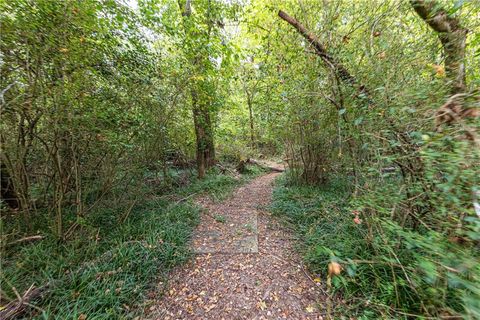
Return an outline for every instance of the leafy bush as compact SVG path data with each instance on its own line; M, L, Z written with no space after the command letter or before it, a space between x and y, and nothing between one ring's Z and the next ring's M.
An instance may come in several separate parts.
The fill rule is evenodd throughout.
M398 195L400 181L396 178L389 178L373 185L371 180L368 190L363 190L362 195L354 197L348 187L348 179L339 179L336 184L322 187L306 187L291 185L285 179L276 187L272 208L273 212L286 218L294 226L300 237L299 246L306 262L312 271L326 278L327 264L331 261L339 262L344 269L341 275L332 279L337 298L349 301L348 305L338 304L337 314L355 314L364 318L407 318L414 315L440 317L461 315L468 320L480 317L480 256L478 252L478 242L471 238L465 243L458 243L457 238L448 237L448 232L427 228L416 230L399 224L392 219L393 212L403 205ZM472 216L468 221L472 224L470 233L478 232L479 221ZM432 215L442 212L442 208L438 207ZM357 212L360 220L354 220Z

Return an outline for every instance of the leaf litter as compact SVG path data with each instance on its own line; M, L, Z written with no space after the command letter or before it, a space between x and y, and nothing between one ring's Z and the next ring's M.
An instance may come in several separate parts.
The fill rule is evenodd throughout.
M178 319L323 319L326 298L318 290L319 283L313 282L302 266L301 258L294 252L290 231L282 227L268 212L261 209L270 203L274 180L280 173L270 173L255 179L248 184L239 188L229 199L217 204L207 197L197 200L205 209L192 241L193 248L197 255L187 264L178 268L173 272L167 290L161 282L155 290L164 291L163 296L158 300L152 299L146 309L146 318L171 320ZM224 217L219 222L218 216ZM161 296L154 293L154 297Z

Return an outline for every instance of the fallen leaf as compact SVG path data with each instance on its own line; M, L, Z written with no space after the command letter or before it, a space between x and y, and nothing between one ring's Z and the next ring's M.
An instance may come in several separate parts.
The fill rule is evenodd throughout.
M353 220L355 224L361 224L362 222L362 221L357 215Z
M432 66L435 71L437 76L440 77L444 77L445 75L445 68L441 65L436 65L436 64Z
M336 262L333 261L329 263L328 268L328 272L329 276L335 275L339 275L341 272L342 268L340 264Z
M213 305L210 305L205 308L204 308L207 313L211 310L216 307L216 304L211 304Z
M258 306L261 310L265 310L267 307L266 303L264 301L259 301L257 304L257 308Z

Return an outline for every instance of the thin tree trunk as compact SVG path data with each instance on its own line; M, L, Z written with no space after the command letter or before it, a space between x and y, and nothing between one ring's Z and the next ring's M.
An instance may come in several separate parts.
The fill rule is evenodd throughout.
M352 85L356 85L357 81L342 64L334 57L330 55L327 51L325 47L317 38L314 34L310 32L299 22L294 18L290 16L286 13L281 10L277 13L279 17L291 25L312 45L315 50L316 54L329 66L336 71L339 76L343 81Z
M196 139L196 158L198 174L198 178L203 178L207 169L211 167L215 164L215 154L214 139L211 119L209 110L202 100L201 93L197 88L194 80L191 84L191 88L192 108ZM178 3L184 20L190 18L192 13L191 2L190 0L183 1L179 0ZM201 65L201 57L197 56L190 61L193 66ZM185 30L187 38L189 35L188 28L186 28L184 23Z
M207 169L208 169L215 165L215 151L214 138L213 129L210 112L207 106L203 106L202 111L202 117L205 124L204 130L206 134L206 146L205 151L206 165Z
M255 147L255 142L254 125L253 110L252 101L250 97L249 95L247 98L247 102L249 113L250 134L251 145L253 149L254 145Z
M207 144L206 133L204 128L205 126L202 122L202 112L199 105L198 99L198 95L195 89L191 89L193 117L195 130L196 140L196 160L198 175L199 178L204 178L205 174L207 162L206 155Z

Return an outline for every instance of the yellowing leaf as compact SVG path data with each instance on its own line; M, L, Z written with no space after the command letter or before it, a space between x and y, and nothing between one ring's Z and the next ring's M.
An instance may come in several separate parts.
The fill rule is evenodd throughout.
M263 301L261 301L257 303L257 305L261 310L265 310L267 307L266 303Z
M444 77L445 75L445 70L443 66L441 65L436 65L436 64L432 66L435 71L437 76L440 77Z
M203 76L199 75L195 75L194 77L193 75L191 79L195 81L204 81L205 79Z
M329 263L328 268L328 275L331 276L335 276L340 274L342 270L342 268L340 264L336 262L333 261Z

